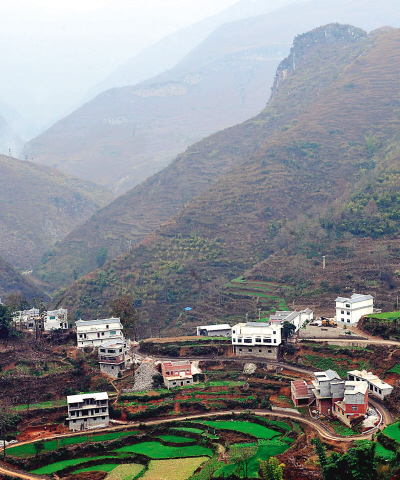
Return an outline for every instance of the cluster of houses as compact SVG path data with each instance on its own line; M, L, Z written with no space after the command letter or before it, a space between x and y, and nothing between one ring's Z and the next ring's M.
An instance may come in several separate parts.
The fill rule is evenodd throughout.
M67 330L73 326L68 323L68 310L61 308L57 310L48 311L44 312L44 316L42 320L39 309L35 308L31 308L30 310L18 311L14 314L14 321L16 325L22 329L35 330L39 321L44 323L42 327L45 332L50 332L54 330Z
M329 417L334 416L348 426L351 426L355 419L366 416L368 408L368 399L370 394L379 398L383 399L393 391L393 387L384 382L371 372L355 370L347 372L347 379L343 380L335 371L330 370L314 373L314 380L308 383L304 380L298 380L291 382L291 397L295 406L309 406L314 405L319 414Z
M282 343L283 337L282 331L285 323L286 322L293 326L293 333L297 332L305 323L313 320L313 311L308 308L301 311L278 311L271 315L267 322L260 321L239 323L232 327L227 324L217 325L201 326L197 327L197 335L201 336L218 337L231 337L232 341L232 349L234 354L240 356L255 356L267 359L274 360L278 358L279 349Z

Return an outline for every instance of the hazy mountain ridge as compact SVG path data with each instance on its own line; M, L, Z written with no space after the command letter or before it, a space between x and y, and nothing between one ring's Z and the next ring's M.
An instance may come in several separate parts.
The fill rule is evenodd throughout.
M400 68L400 30L382 30L365 36L357 29L339 26L327 26L297 39L297 47L316 36L335 40L310 46L302 62L281 84L276 95L262 114L237 127L213 136L207 151L218 150L218 139L230 134L232 142L241 140L240 133L251 141L255 150L246 155L243 164L222 177L210 188L194 199L179 213L129 252L106 264L103 268L78 281L57 299L69 305L77 315L97 315L105 312L111 299L123 293L129 293L143 300L142 316L160 325L173 324L184 306L190 304L202 319L212 320L219 305L212 296L230 279L286 249L289 255L320 255L320 251L312 252L313 240L334 253L342 238L337 236L329 237L320 221L338 197L347 202L354 193L355 184L365 183L365 159L370 158L369 139L371 135L379 138L381 147L376 147L373 157L375 165L367 171L369 176L378 175L381 168L386 169L390 153L392 160L400 130L397 93ZM281 123L285 105L294 105L292 112ZM362 265L359 261L356 267L363 282L368 278L362 273ZM348 232L343 248L348 248L353 236ZM298 234L303 224L309 229L304 236ZM342 257L336 252L335 262L340 262ZM229 301L222 314L228 315ZM291 273L296 278L295 262ZM378 268L368 264L367 270ZM353 33L360 33L356 42ZM264 134L271 128L272 136ZM197 147L207 144L205 139ZM310 95L311 88L317 95Z
M35 270L35 274L53 290L69 283L74 270L80 275L86 274L97 267L96 255L100 248L108 248L108 258L112 258L128 250L128 248L146 237L149 233L171 217L195 196L200 194L236 165L244 162L258 148L257 141L261 126L258 121L246 123L216 134L192 146L166 168L119 198L103 209L57 244L41 265ZM274 121L267 124L262 120L263 140L265 140L308 105L317 93L318 85L308 83L308 88L302 88L300 99L295 102L287 101L287 96L276 97L268 109L275 114ZM324 77L322 84L325 86L333 81L333 75L340 71L350 53L346 50L338 52L337 48L333 47L331 54L338 57L337 64L330 66L329 78ZM354 51L350 54L356 57L360 52L362 47L355 46L347 34L347 27L334 29L345 34L345 40ZM311 77L317 67L314 62L303 61L302 70L307 78ZM325 59L317 63L322 69L329 59ZM280 68L275 81L275 91L280 73ZM304 48L299 42L299 56ZM354 29L361 35L366 34L358 29Z
M28 143L24 152L36 162L50 165L84 179L89 179L107 186L118 193L122 193L160 170L189 145L214 132L241 122L259 112L267 102L276 65L286 52L281 48L264 41L262 33L253 45L230 49L223 55L216 58L212 55L207 62L183 61L173 70L134 86L108 90ZM238 25L231 33L232 40L237 32ZM265 25L266 18L258 20ZM200 47L198 54L204 56ZM211 49L217 48L214 41ZM223 41L231 41L224 36Z
M128 62L120 67L107 78L91 89L86 96L86 102L98 94L108 89L118 87L133 85L154 77L172 68L216 29L226 23L253 16L262 15L291 3L291 0L270 1L260 0L242 0L220 13L172 34L146 49Z
M293 37L320 24L336 21L349 22L370 29L385 24L398 24L400 20L400 6L391 0L386 0L384 9L381 2L353 0L313 2L288 7L269 14L245 19L221 26L171 70L135 86L109 90L103 93L29 143L24 152L35 161L53 166L76 176L106 185L118 193L122 193L161 169L190 144L209 134L245 120L261 111L269 96L269 87L280 59L287 55Z
M90 216L99 208L107 204L112 198L112 194L104 188L66 175L51 168L4 156L0 156L0 200L2 207L0 213L0 256L15 267L26 270L30 269L39 261L42 256L56 241L61 239L70 231Z

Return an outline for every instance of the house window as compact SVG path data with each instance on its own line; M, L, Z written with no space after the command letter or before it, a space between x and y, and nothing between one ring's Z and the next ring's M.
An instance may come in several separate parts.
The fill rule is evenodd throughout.
M252 352L252 348L250 348L249 347L248 352Z
M346 304L346 308L350 308L350 304Z
M347 315L350 315L350 311L347 311Z
M76 423L76 420L73 420L73 423Z
M255 339L256 343L261 343L261 338L257 338Z
M242 343L242 339L240 338L238 338L237 341L238 343Z
M345 321L344 318L341 318L341 322L344 322Z
M268 353L272 353L272 350L270 349L269 348Z
M341 314L344 314L344 312L345 311L341 310Z
M274 336L276 333L276 331L273 331Z
M105 418L103 415L102 420L105 420L106 417Z
M116 335L116 331L110 331L110 335Z
M101 354L102 353L105 353L107 351L104 349L100 349Z
M233 330L233 334L235 334L235 330Z
M260 352L258 353L262 353L262 350L260 348L258 351Z
M106 325L106 329L109 329L109 325Z
M101 335L104 336L104 332L102 332Z
M239 348L239 352L242 352L242 348Z
M252 339L250 338L245 338L244 340L244 344L245 343L251 344L252 343Z
M268 339L264 338L263 341L265 343L272 343L271 339Z
M274 339L274 343L277 343L277 341L278 340Z
M350 323L350 319L347 319L347 323Z
M354 405L352 407L352 411L358 411L358 406Z

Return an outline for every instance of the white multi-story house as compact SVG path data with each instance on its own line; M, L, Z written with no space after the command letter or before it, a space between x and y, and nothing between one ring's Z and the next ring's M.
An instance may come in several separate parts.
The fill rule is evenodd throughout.
M107 392L103 392L99 393L93 393L78 395L67 396L68 412L67 422L70 430L79 430L103 427L107 427L109 424L109 419L108 396Z
M269 321L273 324L283 324L284 322L288 322L294 325L296 329L296 332L301 328L306 321L313 321L313 311L308 308L300 311L278 311L270 316Z
M367 382L368 387L368 391L373 395L383 400L386 396L392 393L394 387L388 384L383 381L377 376L372 373L365 370L360 371L358 370L355 370L347 372L348 378L350 381Z
M128 347L126 341L122 340L111 340L101 344L98 349L99 362L100 366L100 371L114 378L117 378L119 373L122 373L127 367L127 363L131 360L127 356Z
M340 297L336 298L336 319L338 324L348 324L352 325L357 323L363 315L372 314L374 307L373 308L374 297L370 295L357 294L353 294L350 298Z
M249 322L245 323L240 323L232 327L232 337L233 353L237 355L248 355L261 357L275 360L278 358L279 348L282 342L281 334L282 326L279 324L275 325L270 323L260 322Z
M61 329L65 330L68 329L68 309L59 308L61 309L51 311L47 311L44 322L44 330L47 331Z
M123 328L119 318L113 318L86 321L82 320L76 321L77 344L78 348L91 347L97 347L106 342L113 340L124 340L123 332Z
M45 312L43 326L43 330L46 332L59 329L63 330L67 330L69 326L68 323L68 309L59 308L61 309ZM40 320L40 314L39 309L33 308L32 309L21 311L16 312L14 315L14 320L16 324L24 328L31 329L35 329L37 324Z

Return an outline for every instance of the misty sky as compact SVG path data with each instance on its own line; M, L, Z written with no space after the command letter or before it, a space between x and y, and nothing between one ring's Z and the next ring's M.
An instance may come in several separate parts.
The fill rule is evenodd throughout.
M107 76L116 68L142 50L170 33L221 11L237 2L237 0L130 0L35 0L1 0L0 31L2 47L0 54L2 73L0 77L0 99L8 103L31 122L40 127L55 120L55 112L60 115L79 102L90 88Z

